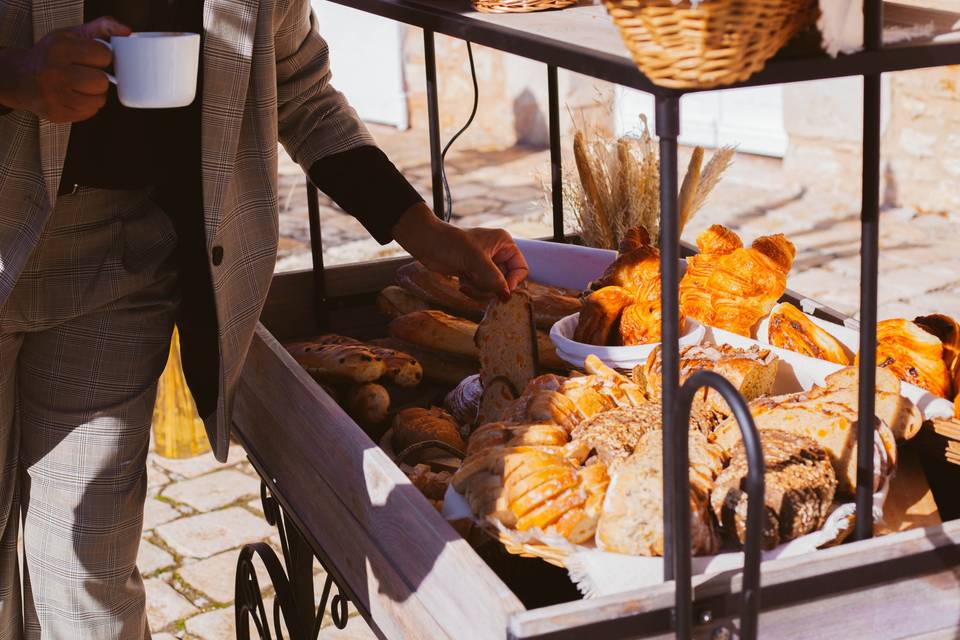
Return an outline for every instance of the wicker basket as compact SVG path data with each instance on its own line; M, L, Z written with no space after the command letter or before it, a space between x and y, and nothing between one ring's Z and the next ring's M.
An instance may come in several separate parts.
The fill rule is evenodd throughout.
M675 4L670 0L605 0L607 8L640 70L657 85L669 88L708 88L742 81L758 70L792 38L815 22L818 14L818 0L701 0L695 8L686 0Z
M561 9L576 4L577 0L473 0L473 5L478 11L486 13L522 13L556 9Z

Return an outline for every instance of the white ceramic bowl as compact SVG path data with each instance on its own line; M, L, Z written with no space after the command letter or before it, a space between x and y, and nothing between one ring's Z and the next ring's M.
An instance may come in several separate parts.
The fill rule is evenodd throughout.
M555 323L551 329L550 336L557 350L558 356L575 367L582 368L587 356L593 354L609 366L621 369L630 369L645 362L653 350L659 343L625 346L602 346L586 344L574 341L572 337L579 322L579 312L566 317ZM680 347L699 344L704 339L705 327L688 316L685 320L679 343Z

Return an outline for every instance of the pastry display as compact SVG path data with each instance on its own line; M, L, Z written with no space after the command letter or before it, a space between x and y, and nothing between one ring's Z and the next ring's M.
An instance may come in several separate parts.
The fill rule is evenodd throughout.
M599 548L605 551L635 555L662 556L664 547L663 516L663 499L662 430L650 430L640 438L633 453L618 465L608 487L596 533L596 541ZM717 552L720 547L720 539L710 513L709 495L715 478L722 468L722 459L718 448L710 444L702 434L692 430L689 435L690 469L690 526L691 552L695 555L709 555Z
M877 325L877 366L889 369L901 380L918 386L937 396L946 398L951 396L953 383L944 358L943 344L938 337L926 331L914 322L902 319L881 320Z
M770 314L768 324L768 340L771 345L819 359L846 366L851 364L850 359L840 342L824 329L813 322L812 319L791 303L786 302L775 305Z
M730 230L720 225L714 225L702 233L696 240L700 253L687 259L687 270L680 283L680 308L682 313L707 325L751 338L756 325L767 315L786 290L786 279L796 252L794 245L782 234L761 237L755 240L749 248L742 247L739 238Z
M803 435L779 430L762 430L760 436L765 465L765 479L762 536L762 548L767 550L821 528L829 513L837 486L837 479L827 453L817 442ZM712 509L721 527L741 544L745 543L747 508L748 502L745 483L748 472L748 461L742 442L738 442L730 453L730 463L718 476L713 487L710 500Z

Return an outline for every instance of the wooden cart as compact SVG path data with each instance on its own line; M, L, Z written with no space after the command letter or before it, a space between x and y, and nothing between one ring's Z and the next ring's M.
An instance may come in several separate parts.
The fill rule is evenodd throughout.
M559 597L549 581L566 580L564 573L553 573L540 559L494 559L499 576L444 520L395 465L360 428L281 347L278 341L312 334L315 328L311 271L277 275L250 352L236 406L235 434L263 479L267 501L280 503L279 520L289 541L286 557L288 576L273 575L286 621L301 620L300 630L307 635L323 612L314 610L311 568L314 555L324 564L334 582L381 635L391 638L670 638L675 586L671 583L610 597L544 604L544 598ZM951 638L960 621L960 519L938 525L849 544L802 557L763 563L760 623L762 638L898 638L944 631ZM391 260L326 270L332 330L382 332L373 303L376 293L391 281L400 261ZM696 638L736 638L741 579L737 571L695 580ZM929 467L931 478L940 482L937 469ZM524 594L527 607L513 589Z
M360 336L384 331L373 306L374 295L393 278L399 260L323 269L316 199L310 198L314 271L277 275L245 367L235 407L235 433L262 479L265 516L282 530L283 564L267 545L252 545L242 551L237 571L237 636L245 639L251 618L267 635L266 626L282 614L292 640L312 638L329 605L335 624L345 624L348 597L381 636L392 638L667 638L676 635L715 639L739 637L741 618L759 607L759 635L770 638L955 638L960 622L960 522L950 484L957 479L943 460L923 459L923 466L947 522L762 564L760 593L743 593L743 571L694 578L692 597L687 601L685 580L597 599L581 600L572 595L565 575L540 561L490 553L482 557L448 525L379 448L287 354L278 341L315 334L320 310L324 328ZM334 0L339 3L424 28L435 210L443 210L433 33L443 33L547 63L552 173L555 195L561 180L557 70L558 66L654 93L663 172L661 187L664 332L664 405L676 407L678 352L670 337L676 326L679 243L676 230L677 148L680 92L658 88L637 72L602 9L588 6L532 16L479 15L448 0ZM864 76L864 196L862 213L863 345L875 343L879 203L880 73L960 62L960 44L923 42L886 46L882 43L883 2L865 0L865 52L832 60L821 56L780 56L742 85L758 85L854 75ZM263 611L252 556L261 556L276 588L276 612ZM873 348L863 351L861 412L873 413ZM311 567L315 556L329 570L319 609L315 609ZM950 15L900 7L922 22L953 24ZM665 440L687 441L673 428L677 415L664 410ZM562 201L554 197L554 239L563 240ZM870 492L858 495L858 513L869 512ZM872 451L871 432L865 429L860 451ZM870 522L860 522L857 534L869 536ZM865 459L860 466L869 478L873 460ZM821 307L816 314L842 320Z

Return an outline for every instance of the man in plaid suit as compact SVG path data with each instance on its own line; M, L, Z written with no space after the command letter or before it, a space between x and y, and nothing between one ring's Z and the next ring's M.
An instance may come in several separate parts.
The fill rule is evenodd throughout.
M147 638L143 586L136 565L146 485L145 463L156 381L163 367L174 322L180 327L185 371L218 460L226 457L234 389L271 280L278 239L276 153L278 139L317 184L382 242L394 239L432 269L460 276L470 290L504 296L526 276L526 265L509 236L500 230L460 230L438 220L377 147L351 108L331 85L326 44L317 32L307 0L0 0L0 640L27 638ZM197 100L187 109L128 110L118 103L104 75L112 53L93 39L128 34L132 30L201 32L201 75ZM18 569L17 538L23 540L23 562Z

